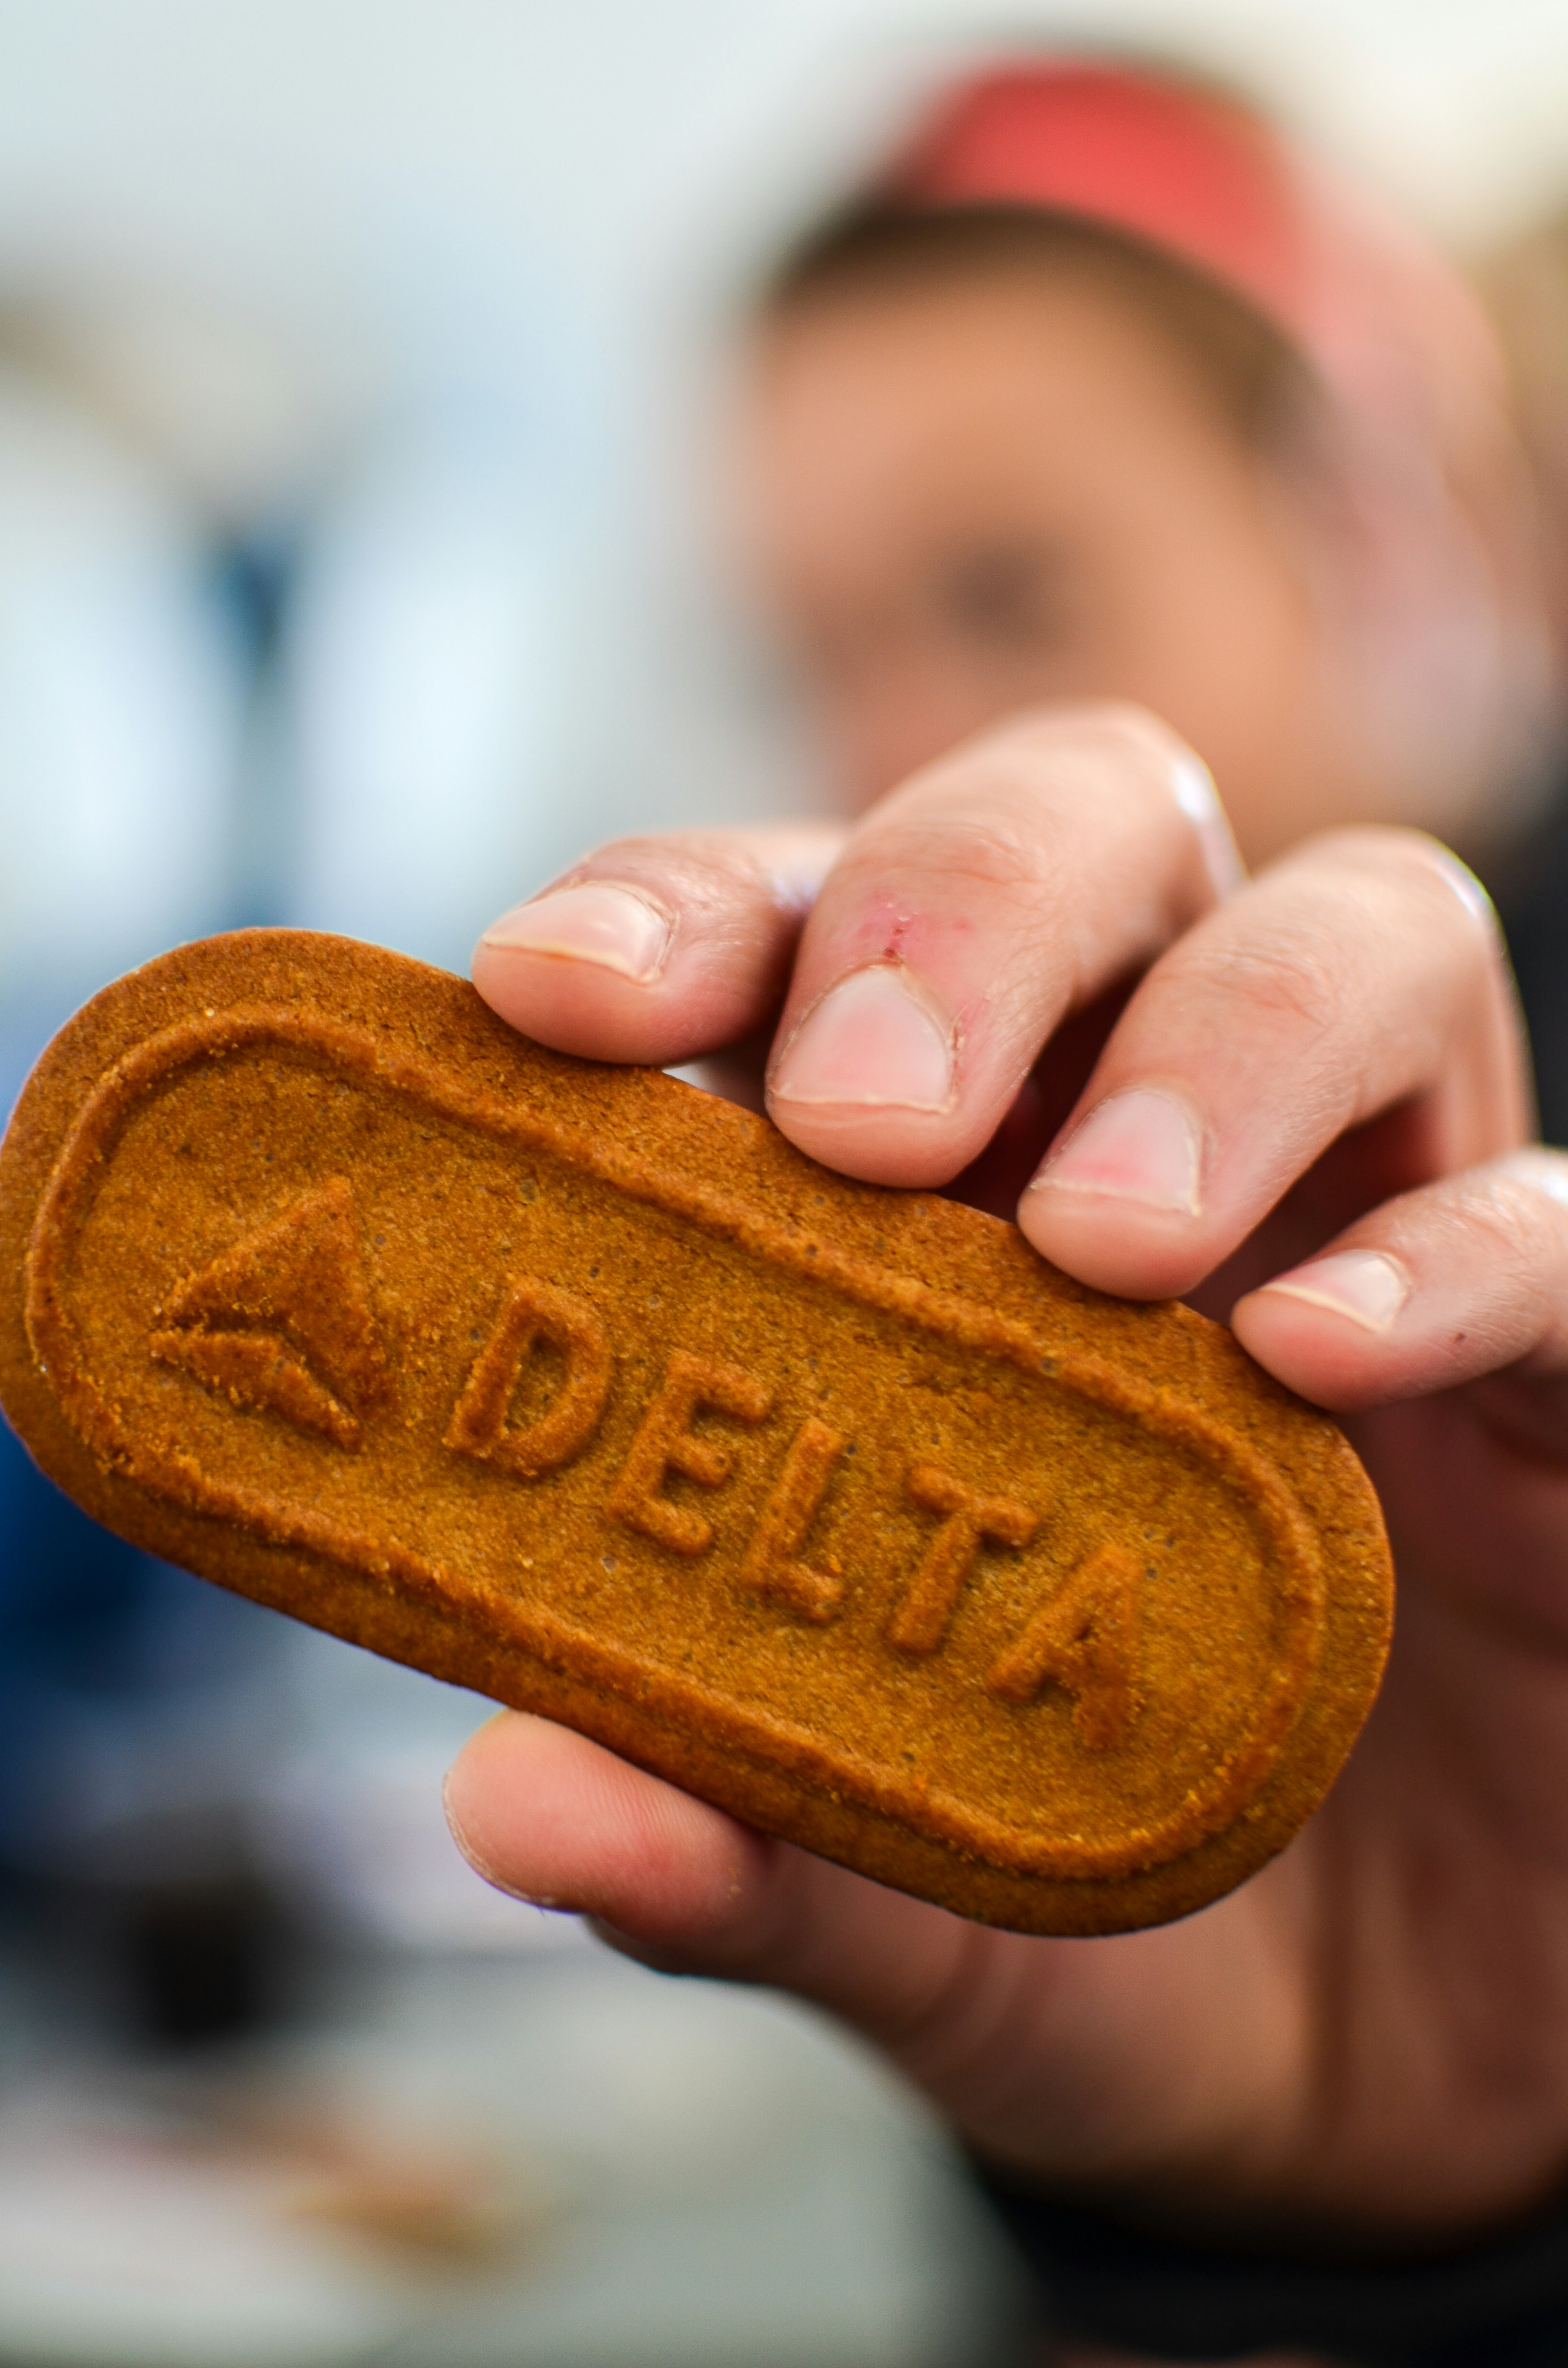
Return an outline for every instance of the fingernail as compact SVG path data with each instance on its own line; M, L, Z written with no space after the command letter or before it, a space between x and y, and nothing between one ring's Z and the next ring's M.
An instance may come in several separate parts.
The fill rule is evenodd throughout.
M935 1113L953 1104L955 1052L951 1030L912 973L898 964L877 964L849 974L828 991L802 1019L779 1058L769 1084L772 1099L801 1103L893 1106Z
M592 963L641 982L653 978L663 965L673 934L673 916L640 893L611 882L593 881L550 892L508 912L486 929L481 941L486 947L541 953Z
M1184 1104L1174 1096L1155 1089L1136 1087L1113 1097L1093 1110L1032 1182L1031 1191L1055 1187L1197 1215L1200 1211L1201 1143L1198 1123Z
M1412 1288L1411 1278L1392 1258L1372 1251L1348 1250L1317 1259L1260 1287L1345 1316L1370 1333L1388 1331L1407 1301Z

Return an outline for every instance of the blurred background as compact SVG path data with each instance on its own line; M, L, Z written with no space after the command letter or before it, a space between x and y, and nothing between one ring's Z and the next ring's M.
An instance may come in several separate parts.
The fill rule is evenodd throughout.
M1381 180L1481 275L1507 327L1540 443L1568 500L1568 0L1146 0L1008 11L871 0L0 0L0 1099L74 1005L117 973L184 937L256 920L347 930L460 969L481 924L607 831L809 804L812 786L768 672L719 586L702 486L730 293L928 80L1000 32L1132 40L1236 79ZM915 2368L1023 2357L1028 2318L1015 2272L928 2119L869 2059L800 2009L629 1969L578 1928L490 1894L455 1856L439 1814L440 1770L484 1705L302 1632L130 1554L73 1515L0 1433L0 2363L510 2362Z

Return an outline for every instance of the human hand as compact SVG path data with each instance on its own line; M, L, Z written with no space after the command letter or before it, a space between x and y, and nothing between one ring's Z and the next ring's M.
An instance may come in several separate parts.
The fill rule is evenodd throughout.
M1365 829L1312 840L1244 885L1200 767L1161 726L1130 710L1045 712L986 735L907 781L849 833L696 834L603 848L486 936L475 984L504 1018L551 1046L607 1060L764 1062L771 1117L806 1152L844 1172L901 1186L946 1186L1010 1211L1039 1250L1086 1283L1140 1298L1180 1294L1232 1319L1250 1352L1301 1394L1344 1415L1383 1499L1401 1580L1399 1623L1384 1693L1337 1789L1287 1851L1238 1893L1176 1926L1101 1941L1038 1940L977 1927L764 1837L545 1721L505 1713L472 1741L449 1780L454 1829L482 1872L522 1896L590 1912L620 1947L658 1965L783 1986L835 2011L889 2050L982 2155L1024 2177L1182 2218L1442 2227L1515 2210L1560 2176L1568 2144L1568 1964L1561 1908L1568 1816L1568 1160L1527 1147L1530 1096L1505 957L1485 900L1456 860L1418 834Z

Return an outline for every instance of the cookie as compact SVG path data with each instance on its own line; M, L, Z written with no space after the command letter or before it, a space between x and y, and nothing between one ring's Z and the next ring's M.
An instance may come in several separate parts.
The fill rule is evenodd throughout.
M799 1154L763 1121L661 1075L554 1056L515 1035L457 978L332 937L256 930L181 949L106 990L51 1045L23 1094L0 1154L0 1399L40 1464L92 1514L137 1545L361 1645L579 1729L757 1827L967 1916L1032 1932L1108 1933L1185 1914L1227 1891L1279 1850L1324 1794L1375 1695L1390 1632L1392 1572L1375 1494L1337 1427L1264 1376L1225 1330L1180 1307L1114 1302L1047 1268L1011 1226L937 1198L846 1182Z

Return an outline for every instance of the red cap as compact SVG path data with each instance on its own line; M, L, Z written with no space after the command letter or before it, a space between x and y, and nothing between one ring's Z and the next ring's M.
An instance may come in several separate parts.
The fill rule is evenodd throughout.
M1403 434L1415 411L1429 434L1468 377L1495 399L1498 379L1494 344L1470 292L1427 245L1364 191L1334 175L1247 108L1209 87L1153 71L1080 60L1031 59L990 67L941 97L879 179L887 195L925 209L1003 204L1040 207L1113 228L1205 272L1252 303L1313 362L1324 381L1361 413L1400 418Z
M888 192L924 206L1026 204L1092 220L1170 250L1248 295L1281 325L1296 332L1312 273L1308 226L1288 153L1267 127L1238 106L1203 88L1095 63L1041 62L997 67L960 86L937 105L884 178Z

